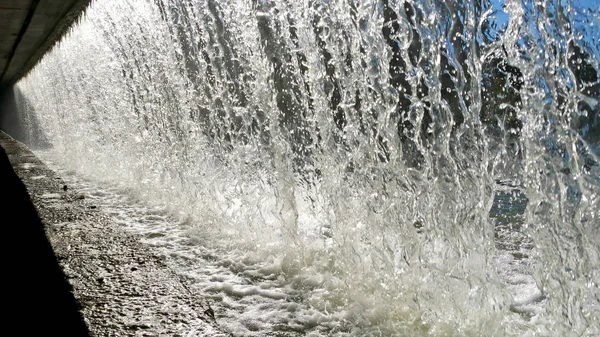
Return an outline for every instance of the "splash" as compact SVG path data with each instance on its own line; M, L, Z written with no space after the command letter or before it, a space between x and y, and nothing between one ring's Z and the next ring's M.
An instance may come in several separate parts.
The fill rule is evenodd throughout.
M264 0L150 1L96 1L69 35L17 86L22 108L39 119L57 162L65 168L94 181L120 187L150 205L163 205L172 216L184 219L183 231L198 245L246 266L261 266L254 282L277 281L278 287L294 290L283 294L255 290L241 293L226 283L210 290L231 298L253 296L298 303L314 311L295 331L344 335L502 336L507 335L597 335L600 324L600 265L598 97L598 40L599 9L583 3L508 1L306 1ZM508 181L529 199L523 217L511 222L533 242L530 253L539 261L534 274L543 308L515 329L513 296L497 270L499 223L490 214L499 186ZM272 326L247 328L240 335L278 331Z

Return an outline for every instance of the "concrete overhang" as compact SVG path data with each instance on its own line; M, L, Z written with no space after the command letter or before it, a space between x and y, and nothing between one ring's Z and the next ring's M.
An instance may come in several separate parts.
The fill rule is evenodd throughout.
M67 30L77 19L92 0L0 0L0 91L13 84L29 71L56 42L64 35Z

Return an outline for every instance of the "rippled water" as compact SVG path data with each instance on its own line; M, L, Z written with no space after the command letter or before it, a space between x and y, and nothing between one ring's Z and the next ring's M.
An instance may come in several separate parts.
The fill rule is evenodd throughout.
M169 256L175 270L191 282L200 295L211 299L222 323L236 335L471 336L600 335L600 224L598 194L600 189L598 56L600 8L591 2L465 1L167 1L96 1L79 24L15 89L16 102L29 129L26 141L51 148L39 154L58 168L73 173L72 181L124 224Z

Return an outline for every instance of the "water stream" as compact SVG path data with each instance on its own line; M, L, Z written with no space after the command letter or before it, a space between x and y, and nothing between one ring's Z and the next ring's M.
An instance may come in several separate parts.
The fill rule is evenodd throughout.
M600 7L592 1L504 1L204 0L96 1L60 44L15 89L16 102L29 132L25 139L40 156L116 219L168 257L173 270L188 280L201 299L211 301L220 323L237 336L600 336L600 137L599 29Z

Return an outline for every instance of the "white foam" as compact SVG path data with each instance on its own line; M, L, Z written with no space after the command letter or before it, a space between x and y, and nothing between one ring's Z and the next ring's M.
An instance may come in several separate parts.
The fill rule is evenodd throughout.
M62 195L59 193L44 193L37 196L43 199L60 199Z

